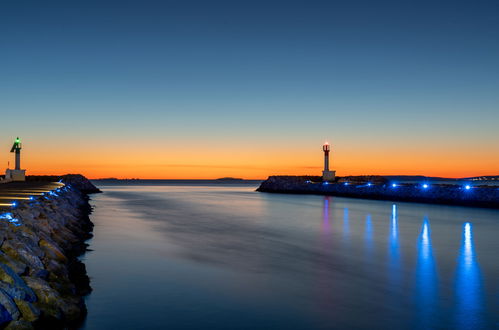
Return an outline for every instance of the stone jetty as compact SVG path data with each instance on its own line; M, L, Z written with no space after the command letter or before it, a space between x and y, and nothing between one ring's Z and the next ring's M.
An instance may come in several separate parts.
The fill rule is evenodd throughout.
M361 181L357 180L345 180L338 177L336 182L323 182L320 177L296 176L271 176L261 184L257 191L275 193L302 194L312 194L338 196L356 198L398 201L430 203L482 207L499 208L499 190L498 186L450 184L414 183L394 183L384 180Z
M60 177L34 177L29 179L36 181L55 181L60 183L57 188L16 202L15 206L0 211L0 328L11 329L57 329L77 327L86 314L86 308L82 297L90 292L89 280L84 265L76 258L87 250L85 241L90 238L93 227L88 215L91 211L88 194L100 191L90 181L80 175L67 175Z

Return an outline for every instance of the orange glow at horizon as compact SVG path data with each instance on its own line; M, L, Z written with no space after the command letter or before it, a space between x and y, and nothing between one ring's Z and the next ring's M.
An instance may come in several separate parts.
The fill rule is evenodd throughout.
M213 179L223 177L238 177L246 179L264 179L270 175L321 175L323 160L323 153L319 144L311 147L306 144L283 146L277 142L263 147L248 144L242 147L236 148L231 144L212 144L201 149L194 143L182 146L172 144L164 146L151 145L146 148L136 145L115 143L105 148L100 146L95 142L73 148L69 146L61 153L44 145L26 145L22 152L22 168L27 168L27 175L59 175L69 173L80 173L90 178L109 178L174 179ZM451 149L447 148L444 154L440 148L406 148L402 150L396 146L377 148L366 148L359 145L333 145L330 159L331 169L336 170L338 176L355 175L419 175L455 178L485 175L499 175L499 155L490 155L486 149L459 148ZM3 158L6 166L8 161L13 167L13 154Z

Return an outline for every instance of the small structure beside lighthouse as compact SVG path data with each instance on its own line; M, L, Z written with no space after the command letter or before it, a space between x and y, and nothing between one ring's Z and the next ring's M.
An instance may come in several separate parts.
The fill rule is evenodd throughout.
M323 181L333 181L335 178L335 171L330 171L329 168L329 160L330 146L328 142L325 142L323 146L324 158L324 160Z
M6 180L15 181L25 181L25 174L26 170L21 169L21 152L22 146L19 138L18 136L15 140L11 149L11 153L15 153L15 169L9 169L9 167L6 171L5 178Z

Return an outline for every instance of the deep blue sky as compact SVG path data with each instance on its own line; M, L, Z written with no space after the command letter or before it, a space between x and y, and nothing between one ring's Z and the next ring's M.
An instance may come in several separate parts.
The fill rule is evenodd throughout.
M189 148L200 137L214 148L222 148L228 138L257 150L261 144L289 142L302 148L329 138L341 148L363 152L372 147L429 149L437 155L440 149L465 148L472 150L479 144L498 154L499 132L499 1L123 1L17 1L0 1L0 107L3 118L22 118L22 125L16 122L3 129L2 139L16 135L47 144L53 137L65 135L64 141L74 147L77 140L95 141L92 147L99 147L98 140L129 144L138 139L168 143L184 141ZM499 170L498 156L491 160ZM84 137L90 129L92 136Z

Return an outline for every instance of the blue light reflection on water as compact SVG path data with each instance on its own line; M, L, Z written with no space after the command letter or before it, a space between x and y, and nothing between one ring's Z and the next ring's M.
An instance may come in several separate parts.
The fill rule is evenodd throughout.
M456 273L455 291L456 295L456 327L463 329L474 329L483 327L483 301L482 282L480 268L476 257L473 236L473 228L471 222L466 222L463 226L462 240Z
M344 208L343 221L343 238L346 240L348 240L350 235L349 214L349 212L348 208Z
M388 242L388 278L394 292L398 292L400 295L401 282L403 274L402 273L401 263L400 248L400 244L398 228L398 212L397 205L393 204L392 209L390 223Z
M365 228L365 244L367 251L369 255L372 253L373 245L373 231L372 218L370 214L369 213L366 217Z
M392 207L392 211L390 225L389 245L389 249L390 265L393 270L398 270L399 268L400 258L398 230L398 220L397 205L393 204Z
M431 238L431 231L429 217L425 217L422 225L421 232L418 238L417 246L418 252L417 256L416 281L416 300L418 315L417 320L418 324L418 328L425 329L431 327L434 321L436 316L438 296L438 289L437 285L438 281L436 266L433 254Z
M329 196L325 196L324 198L323 213L322 232L327 234L330 232L330 228L329 209L330 198Z

